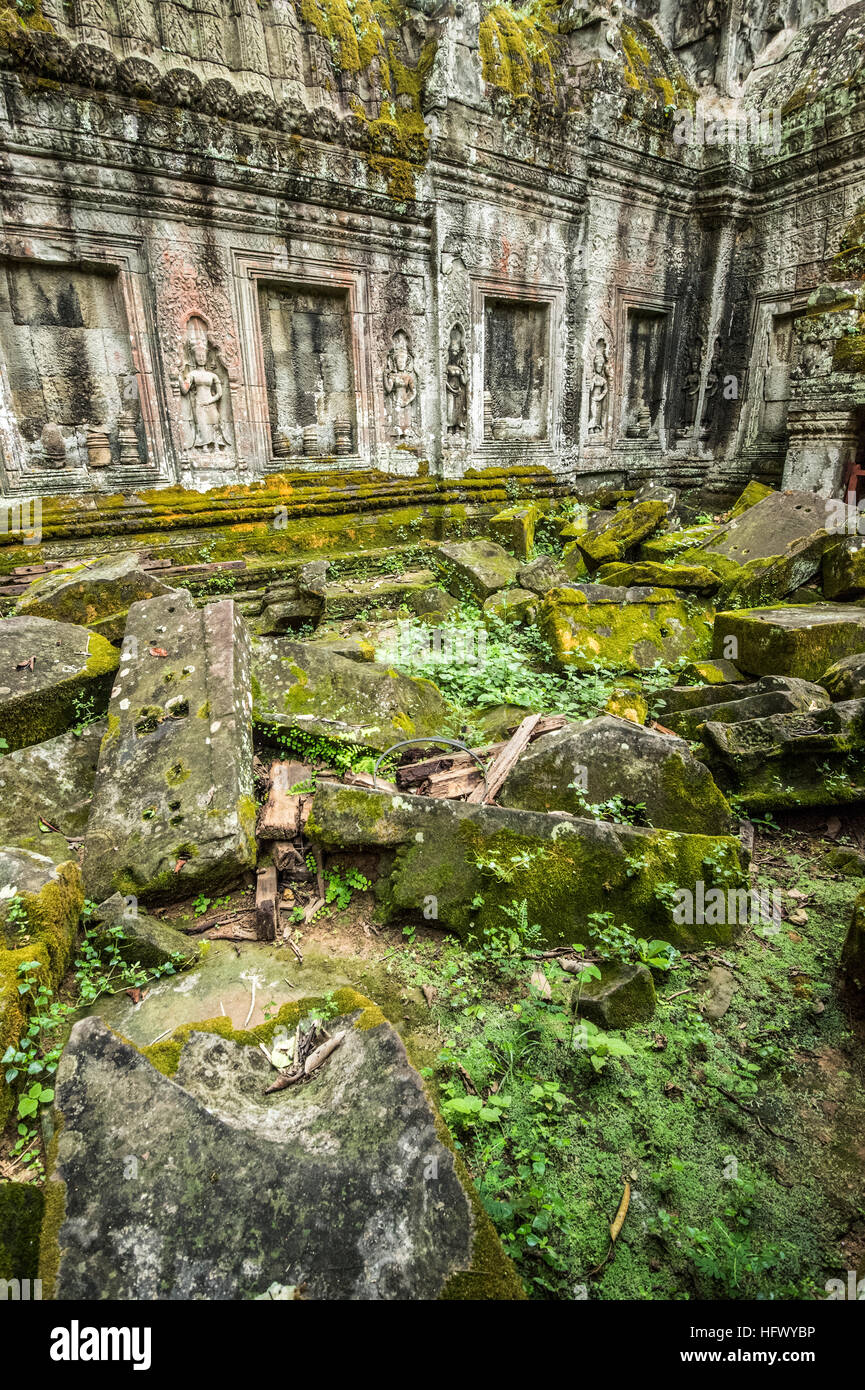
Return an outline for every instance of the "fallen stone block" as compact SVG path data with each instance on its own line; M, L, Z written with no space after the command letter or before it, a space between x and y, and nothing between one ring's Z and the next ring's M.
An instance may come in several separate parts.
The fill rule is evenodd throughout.
M616 563L603 565L597 572L598 581L604 584L628 587L641 586L712 592L720 586L720 578L704 565L664 564L651 561L639 561L631 563Z
M743 675L732 661L721 659L700 661L689 663L683 668L683 675L686 680L713 685L740 683L743 681Z
M549 591L542 600L538 615L538 627L562 665L588 671L605 665L630 671L648 670L658 663L666 665L705 654L709 641L709 620L689 610L683 599L669 590L646 588L620 589L588 584Z
M134 899L124 898L120 893L116 893L95 908L91 920L96 930L95 947L103 953L109 946L116 949L121 958L130 965L137 964L148 970L172 962L178 970L199 961L201 954L200 944L180 931L141 910Z
M840 963L849 987L857 994L860 999L865 999L865 890L856 899L851 920L842 949Z
M841 659L829 667L820 678L819 683L828 693L833 701L841 701L865 697L865 651Z
M434 622L446 618L460 608L458 600L436 585L425 587L407 595L404 601L407 609L423 622Z
M555 559L549 555L541 555L527 564L520 567L518 574L518 583L524 589L539 595L543 595L553 588L570 586L571 578Z
M144 570L141 556L135 553L124 554L103 556L59 568L35 580L18 602L15 610L18 614L36 616L86 627L99 633L115 644L122 639L130 604L175 591L153 570Z
M500 620L507 623L514 623L522 625L532 623L536 617L539 601L537 593L515 587L493 593L483 604L483 612L487 617Z
M667 498L655 497L627 505L614 513L613 517L596 531L586 533L576 538L575 543L591 573L605 563L623 560L634 547L654 532L668 517L672 509Z
M726 701L713 701L704 705L665 714L666 724L684 738L696 738L701 725L708 720L727 723L736 723L780 713L813 711L825 708L831 703L825 691L820 685L790 677L774 677L770 676L746 686L708 687L710 693L725 689L732 697Z
M636 807L643 806L644 823L662 829L732 836L736 828L735 818L706 767L694 758L684 741L609 715L570 725L539 738L526 749L504 783L498 798L500 805L530 811L564 811L576 816L585 815L587 806L613 802L632 815Z
M0 623L0 737L11 750L43 742L65 732L88 714L103 711L119 659L118 651L103 637L79 626L31 616L12 616Z
M730 724L709 720L700 728L708 762L720 783L737 794L750 811L783 806L844 804L865 798L865 700L851 700L811 712L781 713Z
M829 600L858 598L865 594L865 540L858 536L846 537L836 541L825 550L822 563L822 588L824 597Z
M697 881L739 888L745 884L738 840L731 836L692 835L568 816L375 791L319 780L306 833L330 850L370 847L396 853L387 875L377 882L380 910L386 919L413 914L447 928L463 938L502 928L502 909L525 899L530 921L541 926L543 939L551 946L570 945L585 932L591 914L601 906L642 934L691 945L704 939L731 940L736 926L679 924L674 920L671 884L695 894Z
M442 545L437 552L437 565L445 577L445 587L457 599L474 598L482 602L493 593L514 583L517 576L518 562L499 545L482 539L472 540Z
M718 533L720 527L714 523L686 528L661 531L640 543L636 552L636 558L640 561L664 562L675 559L685 552L693 550Z
M292 1037L297 1024L321 1003L313 999L283 1007L272 1022L251 1032L234 1032L225 1018L186 1027L143 1055L96 1017L76 1024L58 1068L55 1105L58 1152L47 1186L41 1262L46 1297L89 1300L232 1300L282 1297L318 1300L423 1300L450 1297L522 1298L520 1283L448 1147L439 1136L435 1111L397 1033L374 1006L348 989L334 995L341 1014L326 1024L331 1036L344 1031L343 1041L307 1082L267 1096L276 1074L257 1044ZM136 1155L135 1181L129 1181L118 1155Z
M731 657L744 672L754 675L788 675L817 683L830 665L847 656L865 651L865 607L823 604L819 605L770 607L718 612L714 620L713 637L713 655Z
M308 735L335 738L382 752L401 740L450 732L451 710L432 682L400 675L380 664L349 661L315 644L261 638L253 648L253 676L256 724L298 730Z
M107 720L100 720L83 727L79 733L71 731L48 741L23 748L0 758L0 844L28 849L49 856L59 863L71 858L68 841L83 837L88 819L102 737L107 730Z
M571 1007L578 1016L605 1030L623 1030L637 1023L646 1022L652 1018L656 1005L656 992L650 970L643 964L618 964L601 967L601 980L591 980L581 987L575 985L571 998ZM578 1034L574 1042L579 1045Z
M865 876L865 853L850 846L839 846L829 852L825 861L828 867L847 877L858 877Z
M124 639L124 659L111 695L108 732L103 740L84 848L83 865L88 895L100 902L115 890L147 901L172 900L204 889L212 894L255 865L255 804L253 795L250 654L248 634L230 599L196 608L188 594L181 592L132 606Z
M372 610L382 610L395 611L429 589L437 587L435 573L429 569L418 569L399 575L383 574L374 579L363 580L348 578L340 582L326 585L324 612L328 620L349 618Z
M740 516L746 511L767 497L775 495L774 490L752 479L746 486L728 513L728 520L733 520Z
M38 961L40 981L53 990L63 977L71 956L84 899L81 870L72 859L57 865L49 857L21 849L0 849L0 1057L24 1035L34 999L33 991L21 992L18 987L22 980L17 969L27 962ZM0 1072L0 1130L14 1105L14 1092L4 1079L8 1064Z
M731 971L721 966L715 966L708 971L700 993L699 1007L706 1018L716 1021L726 1014L737 988L735 978Z
M492 537L523 561L527 561L531 555L534 547L534 535L536 523L543 517L543 510L535 504L519 504L506 509L492 517L489 522L489 530Z

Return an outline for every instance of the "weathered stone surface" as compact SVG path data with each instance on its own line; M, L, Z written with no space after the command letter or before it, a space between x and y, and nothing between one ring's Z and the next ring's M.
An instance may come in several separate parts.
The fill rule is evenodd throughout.
M117 948L122 959L131 964L139 964L145 968L152 968L172 961L178 969L197 961L201 954L201 945L194 939L141 910L134 901L116 893L95 908L91 919L97 930L95 941L98 950L111 943ZM122 928L122 934L112 933L111 928Z
M53 1294L60 1299L255 1299L274 1287L301 1286L306 1299L430 1300L452 1291L469 1270L480 1297L520 1297L518 1285L497 1243L487 1270L473 1267L474 1222L471 1197L456 1173L453 1155L437 1136L433 1108L395 1030L357 995L341 991L352 1009L327 1023L330 1034L345 1030L344 1040L308 1083L266 1096L275 1074L256 1044L262 1032L233 1034L221 1019L184 1032L172 1080L94 1017L75 1025L58 1071L55 1106L62 1123L55 1167L49 1181L42 1264ZM137 1156L136 1181L128 1181L117 1154ZM293 1005L278 1016L282 1029L306 1010ZM50 1214L62 1210L59 1228L51 1228Z
M603 1029L620 1030L626 1029L634 1024L648 1021L653 1016L656 1005L656 993L651 972L643 964L621 964L602 967L600 980L591 980L581 987L575 986L572 995L572 1009L581 1017Z
M90 808L101 741L108 721L100 720L82 728L79 733L71 731L46 742L29 746L0 758L0 844L30 849L49 856L59 863L70 857L67 838L76 839L84 835ZM57 833L40 829L40 822L56 828Z
M776 806L841 804L865 798L865 700L851 700L809 713L782 713L731 724L708 721L699 730L707 750L707 760L717 776L739 793L750 810Z
M657 828L709 834L734 834L735 822L731 810L706 768L692 756L686 742L609 715L570 725L531 742L506 779L498 797L500 805L534 811L565 811L577 816L586 814L586 807L618 797L629 807L643 806L646 823Z
M865 853L851 846L839 846L829 852L826 858L827 865L834 870L848 877L858 877L865 876Z
M533 504L525 505L520 504L506 509L490 519L489 528L491 537L525 562L533 554L535 525L543 514L542 509Z
M747 484L729 512L729 520L734 520L766 497L773 495L773 490L753 479Z
M594 571L602 564L621 560L638 544L654 532L667 518L671 510L668 499L658 497L629 505L617 511L609 521L595 532L589 532L575 539L575 543L590 571Z
M772 493L731 520L715 535L684 557L690 562L716 569L722 580L718 604L755 607L783 598L818 573L824 551L833 538L827 528L826 503L809 492Z
M709 632L707 621L688 610L684 602L671 591L638 587L633 589L609 589L602 585L585 585L551 591L543 598L538 615L538 626L562 665L587 670L599 665L634 671L649 669L657 663L672 664L681 659L702 655L708 646Z
M396 576L386 572L373 579L357 579L349 578L326 586L324 613L328 619L350 617L372 610L396 610L402 605L407 605L416 597L435 585L436 576L431 569L415 569Z
M742 674L733 662L720 658L713 660L700 661L687 664L683 670L683 674L686 679L711 685L737 683L743 680Z
M493 593L514 583L520 565L500 545L481 539L442 545L438 552L438 562L445 576L445 586L455 598L474 597L482 602Z
M349 661L314 644L261 640L254 645L255 722L264 725L275 725L353 742L382 752L400 740L449 732L451 718L450 709L432 682L402 676L380 664Z
M112 642L119 642L123 633L130 604L174 591L159 576L159 571L144 571L140 555L133 552L92 559L63 567L33 581L16 606L16 613L41 617L83 626L98 632Z
M707 927L676 924L661 884L687 885L718 876L725 886L744 884L738 839L649 829L552 814L381 792L319 780L306 832L330 850L367 846L397 853L388 876L377 883L381 912L389 918L421 913L433 898L437 923L464 937L502 926L502 907L525 898L530 920L539 924L549 945L572 944L599 903L636 929L681 944L703 940ZM717 925L708 932L729 941L735 928Z
M648 586L710 592L716 590L721 582L718 576L702 565L666 564L650 561L639 561L628 564L616 563L603 565L596 574L600 583L623 587Z
M833 701L857 699L865 696L865 651L841 659L829 667L820 678L819 683L829 694Z
M844 538L831 544L824 552L822 564L822 592L827 600L860 598L865 592L865 540L857 536Z
M436 585L430 585L407 595L405 599L405 607L423 622L434 622L455 612L459 607L458 600Z
M64 732L81 719L85 710L103 708L119 658L116 650L105 638L80 626L29 616L13 616L0 623L0 734L12 750L48 740Z
M844 657L865 651L865 608L826 604L806 606L783 606L718 612L715 618L713 632L713 655L728 656L734 651L733 659L743 671L755 675L787 675L818 682L829 666Z
M518 574L518 582L521 587L541 596L553 588L570 586L571 578L555 559L549 555L541 555L527 564L520 567Z
M34 1000L32 994L19 992L18 966L28 961L37 960L41 966L40 977L49 988L54 988L62 978L69 961L84 900L81 871L72 859L57 865L49 857L22 849L0 849L0 1057L23 1036ZM0 1071L0 1128L13 1106L13 1094ZM10 905L14 900L19 906L23 920L10 916Z
M231 599L197 608L183 591L131 607L124 642L124 652L135 653L123 661L111 696L108 732L102 744L82 863L89 896L100 902L116 890L148 901L183 897L203 887L211 891L232 881L255 862L249 637Z
M662 531L641 542L637 550L637 561L663 562L674 560L684 552L690 552L718 533L719 527L713 523L680 529Z
M493 593L483 604L483 611L486 616L511 623L526 624L533 622L537 614L539 598L535 592L515 587Z
M732 697L726 701L712 701L704 705L665 714L667 725L685 738L698 737L699 727L708 720L727 723L735 723L780 713L813 711L826 708L830 702L826 692L820 685L790 677L771 677L764 677L753 685L741 687L708 687L711 692L727 689Z
M722 966L714 966L709 971L705 979L699 1006L705 1017L715 1021L723 1017L729 1007L737 987L735 977L731 971Z

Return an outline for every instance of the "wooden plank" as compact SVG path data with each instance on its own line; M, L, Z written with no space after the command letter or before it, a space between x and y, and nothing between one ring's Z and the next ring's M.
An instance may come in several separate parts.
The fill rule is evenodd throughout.
M359 786L373 790L378 790L396 793L399 789L397 785L378 776L374 778L371 773L346 771L343 775L342 779L346 784Z
M489 803L494 799L509 773L528 744L537 725L543 717L539 713L525 717L514 734L502 750L494 759L487 771L486 782L482 782L469 793L468 801L475 804Z
M475 763L467 768L445 769L430 776L428 780L426 795L435 798L443 798L458 799L466 796L483 782L483 774Z
M407 764L397 769L396 778L400 787L404 789L433 777L436 773L478 767L474 757L483 759L494 758L506 747L507 741L501 741L494 744L473 749L474 758L469 753L456 750L452 752L444 751L415 763ZM530 736L530 742L546 733L557 731L568 722L565 715L539 715Z
M305 868L303 857L299 849L294 843L283 841L273 841L271 848L272 859L278 873L291 876L293 871Z
M275 941L278 922L278 885L276 868L271 865L258 870L256 886L256 930L258 939L266 941Z
M259 839L287 841L293 840L301 831L308 817L312 801L312 794L292 794L290 788L308 779L311 773L311 766L299 762L286 760L272 762L269 773L270 781L267 801L259 814L257 833Z

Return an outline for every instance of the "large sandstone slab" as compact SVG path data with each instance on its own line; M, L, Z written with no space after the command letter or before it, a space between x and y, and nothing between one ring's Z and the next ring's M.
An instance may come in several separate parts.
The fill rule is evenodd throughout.
M713 631L713 655L732 658L743 672L755 675L789 675L817 683L829 666L844 657L865 651L865 609L854 606L823 604L808 604L724 611L716 613Z
M124 642L124 658L111 695L108 732L102 745L82 861L88 895L100 902L116 890L146 900L173 899L204 888L212 893L255 864L250 655L249 637L231 599L196 608L185 590L131 606Z
M457 599L474 598L482 602L497 590L507 587L515 581L519 566L518 561L508 554L501 545L484 539L474 539L442 545L437 552L437 566L444 573L446 589Z
M116 650L105 638L80 626L32 616L11 616L0 623L0 736L11 750L46 741L70 729L90 709L100 710L104 705L119 658Z
M697 687L695 691L712 697L703 704L663 714L665 723L684 738L696 738L701 725L708 720L726 723L736 723L780 713L816 711L827 707L831 701L821 685L791 677L767 676L750 685ZM730 693L728 700L717 700L717 693L726 691Z
M16 613L33 615L86 626L116 643L122 638L130 604L174 591L159 576L157 571L144 571L140 554L126 552L116 555L104 556L65 566L34 580L16 605Z
M701 728L707 759L719 780L740 795L750 810L782 806L842 804L865 799L865 700L850 700L811 712L781 713L730 724L708 720Z
M18 750L0 758L0 844L34 850L61 862L70 857L67 840L83 837L87 825L102 737L107 730L107 720L99 720L82 728L79 732L71 731L48 741Z
M628 589L589 584L548 591L540 605L537 624L561 665L589 671L600 665L632 671L651 669L656 663L667 665L706 654L709 642L709 621L690 609L680 596L669 590L639 587Z
M530 744L507 777L497 799L502 806L538 811L562 810L578 816L586 814L586 807L618 798L629 809L642 805L646 823L657 828L708 834L733 834L737 826L729 806L706 768L693 757L685 740L668 736L611 715L569 725Z
M330 1035L345 1030L343 1042L307 1083L266 1096L276 1074L256 1043L276 1028L234 1034L223 1019L184 1031L161 1050L177 1061L171 1079L95 1017L75 1025L58 1071L55 1105L61 1124L56 1163L48 1184L43 1260L46 1273L56 1259L56 1278L45 1292L62 1300L231 1300L298 1296L308 1300L427 1300L450 1294L472 1297L519 1298L519 1283L488 1226L483 1232L492 1243L486 1269L475 1264L475 1219L471 1195L457 1173L453 1155L438 1136L433 1108L396 1032L369 1003L350 991L340 991L345 1013L327 1022ZM281 1033L292 1035L306 1008L292 1005L278 1015ZM60 1212L59 1230L50 1220Z
M401 675L380 664L351 661L317 644L296 642L285 639L260 639L255 643L253 657L256 722L346 741L381 751L404 739L448 734L451 718L450 709L433 683Z
M554 814L375 791L319 780L306 833L331 850L371 847L396 852L388 877L378 882L381 912L388 918L411 916L446 927L463 938L502 928L506 920L502 910L525 899L530 921L538 924L549 946L569 945L582 939L591 913L606 909L638 931L689 946L708 938L730 940L735 926L678 925L674 922L669 894L662 886L672 884L694 891L697 881L744 887L738 839L701 834L684 834Z

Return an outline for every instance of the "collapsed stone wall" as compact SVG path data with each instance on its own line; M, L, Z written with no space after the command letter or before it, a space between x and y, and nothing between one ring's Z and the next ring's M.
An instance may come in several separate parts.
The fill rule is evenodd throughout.
M471 469L541 468L577 486L657 480L729 494L749 475L837 493L860 446L858 362L807 348L800 330L820 285L839 276L837 259L865 193L859 149L865 114L861 49L865 4L823 19L813 5L789 6L781 31L772 16L753 19L754 33L773 34L730 84L695 62L681 7L668 7L534 3L517 11L506 5L271 0L135 3L0 4L0 485L5 495L119 492L177 484L201 490L287 471L367 470L460 479Z

